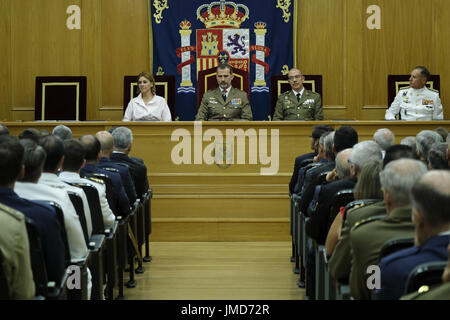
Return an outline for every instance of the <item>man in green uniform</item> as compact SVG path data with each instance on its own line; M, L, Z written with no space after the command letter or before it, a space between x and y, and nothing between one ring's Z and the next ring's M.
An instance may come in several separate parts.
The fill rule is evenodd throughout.
M352 297L359 299L371 299L371 293L367 285L367 278L371 275L367 273L369 265L378 265L380 252L384 243L394 238L401 237L414 237L414 226L411 220L411 205L410 196L411 190L415 182L428 171L426 167L421 161L409 159L400 159L388 163L380 174L380 178L387 217L369 222L363 221L357 222L350 232L351 260L351 268L349 280L351 293Z
M222 64L217 67L217 74L216 76L219 87L213 90L209 90L204 94L197 114L195 118L196 121L221 120L239 120L239 119L251 121L253 117L251 109L246 92L242 91L231 86L231 82L234 78L232 66L226 64Z
M278 97L273 118L274 121L281 120L322 120L324 119L322 107L321 98L319 94L305 89L303 86L304 79L305 79L300 70L293 68L288 72L288 80L292 90L284 93Z
M10 299L17 300L21 300L32 299L35 293L35 286L32 273L30 257L29 244L24 215L17 211L0 203L0 247L3 257L3 263L2 267L5 274L8 285Z

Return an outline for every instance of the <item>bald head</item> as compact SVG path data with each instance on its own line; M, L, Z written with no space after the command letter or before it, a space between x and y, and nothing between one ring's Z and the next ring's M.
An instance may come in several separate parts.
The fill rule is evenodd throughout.
M83 146L85 151L85 158L88 163L97 163L100 155L100 150L101 148L99 140L93 135L82 135L79 140Z
M350 177L350 165L348 161L349 160L353 150L352 148L348 148L343 150L337 154L336 161L336 171L338 178L338 179L342 179Z
M102 156L109 158L113 150L114 146L114 139L112 135L112 134L107 131L101 131L96 133L96 136L99 141L101 146Z

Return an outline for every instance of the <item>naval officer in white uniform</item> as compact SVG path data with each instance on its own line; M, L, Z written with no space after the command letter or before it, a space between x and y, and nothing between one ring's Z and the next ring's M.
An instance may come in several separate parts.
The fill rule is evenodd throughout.
M407 120L411 121L416 120L443 120L443 109L439 95L437 90L427 88L425 85L430 76L429 70L422 66L418 66L411 72L411 76L409 80L410 86L400 90L394 100L389 109L386 110L385 116L385 120L395 120L396 115L400 113L402 120Z

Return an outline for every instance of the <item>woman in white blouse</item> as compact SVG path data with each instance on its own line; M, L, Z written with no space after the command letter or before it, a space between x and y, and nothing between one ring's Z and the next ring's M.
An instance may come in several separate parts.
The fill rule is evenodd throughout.
M154 121L172 121L170 111L165 99L162 97L156 95L155 81L153 76L145 71L138 75L138 86L140 93L136 98L131 99L128 105L124 115L123 121L143 121L147 120Z

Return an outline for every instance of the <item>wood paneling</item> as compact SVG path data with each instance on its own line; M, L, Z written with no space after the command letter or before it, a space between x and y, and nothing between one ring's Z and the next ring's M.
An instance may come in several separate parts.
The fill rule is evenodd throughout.
M344 105L344 98L343 94L344 86L344 74L345 72L343 62L345 57L344 53L345 43L345 22L344 17L345 5L345 1L339 0L301 0L299 4L298 20L297 59L298 66L304 74L321 74L323 77L323 102L324 106L333 105ZM332 119L335 119L336 114L332 114Z
M262 165L259 156L257 165L235 164L223 169L214 164L175 164L172 160L172 150L180 142L172 141L171 137L175 130L184 129L193 136L194 132L194 122L174 122L170 123L152 122L125 123L133 131L133 143L131 155L143 158L148 168L148 180L153 191L152 208L153 229L152 236L161 241L259 241L267 236L272 240L286 240L289 236L289 208L288 185L292 172L295 157L301 154L310 152L310 136L313 126L318 123L312 121L298 122L278 122L257 121L253 122L209 122L203 124L202 131L195 134L201 139L206 130L216 129L224 134L229 130L256 128L257 132L261 130L278 130L279 170L275 175L261 175L260 168L267 165ZM356 121L323 121L336 129L343 125L352 126L358 133L359 141L371 139L375 131L388 125L395 135L397 144L405 136L416 135L420 130L433 129L442 126L450 128L450 121L414 122ZM99 131L108 130L112 127L124 125L124 122L65 122L71 129L75 138L85 134L94 134ZM59 122L10 122L6 124L14 136L27 128L34 127L51 131ZM203 148L212 142L206 141L201 143ZM247 154L249 148L247 143L245 149ZM191 148L195 148L192 140Z
M136 75L143 71L149 71L149 49L148 10L147 6L148 0L102 0L102 7L101 53L102 61L102 87L103 105L108 106L123 106L123 77L126 75Z
M5 121L11 119L10 111L11 101L11 25L11 0L0 0L0 46L1 50L0 61L0 121Z

